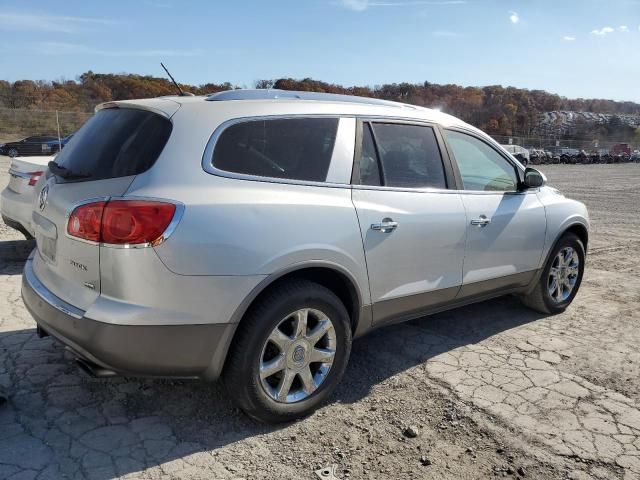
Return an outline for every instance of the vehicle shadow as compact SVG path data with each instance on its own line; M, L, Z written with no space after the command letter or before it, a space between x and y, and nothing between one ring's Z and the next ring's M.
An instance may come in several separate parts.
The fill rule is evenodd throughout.
M25 262L31 252L35 247L35 240L9 240L7 241L0 241L0 275L13 275L21 273Z
M42 339L38 338L30 320L24 320L29 327L0 332L0 388L5 390L11 401L0 409L0 477L12 475L22 469L47 470L53 479L61 476L106 479L133 473L205 452L210 452L238 441L288 427L257 424L234 408L221 385L190 381L121 378L107 379L91 379L74 366L71 355L49 337ZM384 328L354 342L351 360L343 381L332 401L350 404L365 398L377 384L399 373L425 363L435 356L462 346L475 343L499 333L539 319L539 315L523 308L515 298L508 297ZM1 242L0 249L17 249L21 256L4 263L0 252L0 274L17 275L30 251L29 245L2 245L12 242Z

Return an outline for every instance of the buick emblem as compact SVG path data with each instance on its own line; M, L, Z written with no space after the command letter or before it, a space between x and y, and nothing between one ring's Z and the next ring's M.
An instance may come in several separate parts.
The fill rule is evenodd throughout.
M292 358L295 363L300 363L304 361L306 352L304 347L299 345L294 349L293 353Z
M48 197L49 187L50 186L46 185L45 186L41 191L39 195L39 207L40 211L43 211L46 206L47 199Z

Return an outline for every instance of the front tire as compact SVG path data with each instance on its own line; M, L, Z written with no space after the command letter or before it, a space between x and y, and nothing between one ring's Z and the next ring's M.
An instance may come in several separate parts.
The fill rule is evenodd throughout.
M307 280L294 280L281 285L270 291L253 305L238 328L223 374L223 381L231 397L245 413L257 420L269 423L287 422L309 415L328 399L343 376L350 355L352 338L349 315L344 305L334 293L323 286Z
M571 303L578 292L584 272L585 260L585 250L582 241L574 233L565 233L558 241L552 250L542 273L533 291L522 297L523 303L534 310L546 314L555 314L563 312Z
M8 150L8 155L10 158L14 158L18 156L18 151L16 148L12 148Z

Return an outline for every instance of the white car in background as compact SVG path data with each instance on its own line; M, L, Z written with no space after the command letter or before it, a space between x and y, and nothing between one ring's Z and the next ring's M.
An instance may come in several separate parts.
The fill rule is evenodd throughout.
M530 160L530 152L525 148L521 146L517 145L501 145L503 148L517 159L525 166L527 166Z
M4 223L22 233L29 239L34 237L34 229L32 223L32 202L36 184L42 174L46 171L48 162L53 160L56 156L31 156L29 157L16 157L12 159L9 171L10 180L6 188L1 192L0 209Z

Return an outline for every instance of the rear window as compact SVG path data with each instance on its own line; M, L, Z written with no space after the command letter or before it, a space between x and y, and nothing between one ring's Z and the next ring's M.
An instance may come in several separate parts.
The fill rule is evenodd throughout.
M218 169L230 172L255 176L322 182L326 180L333 151L338 125L338 118L294 118L289 119L272 119L248 121L232 125L223 131L216 143L212 159L213 165Z
M87 180L96 180L136 175L148 170L155 162L165 145L171 133L172 125L169 120L157 114L145 110L121 108L111 108L98 111L81 129L76 132L55 160L58 164L73 174L72 181Z

